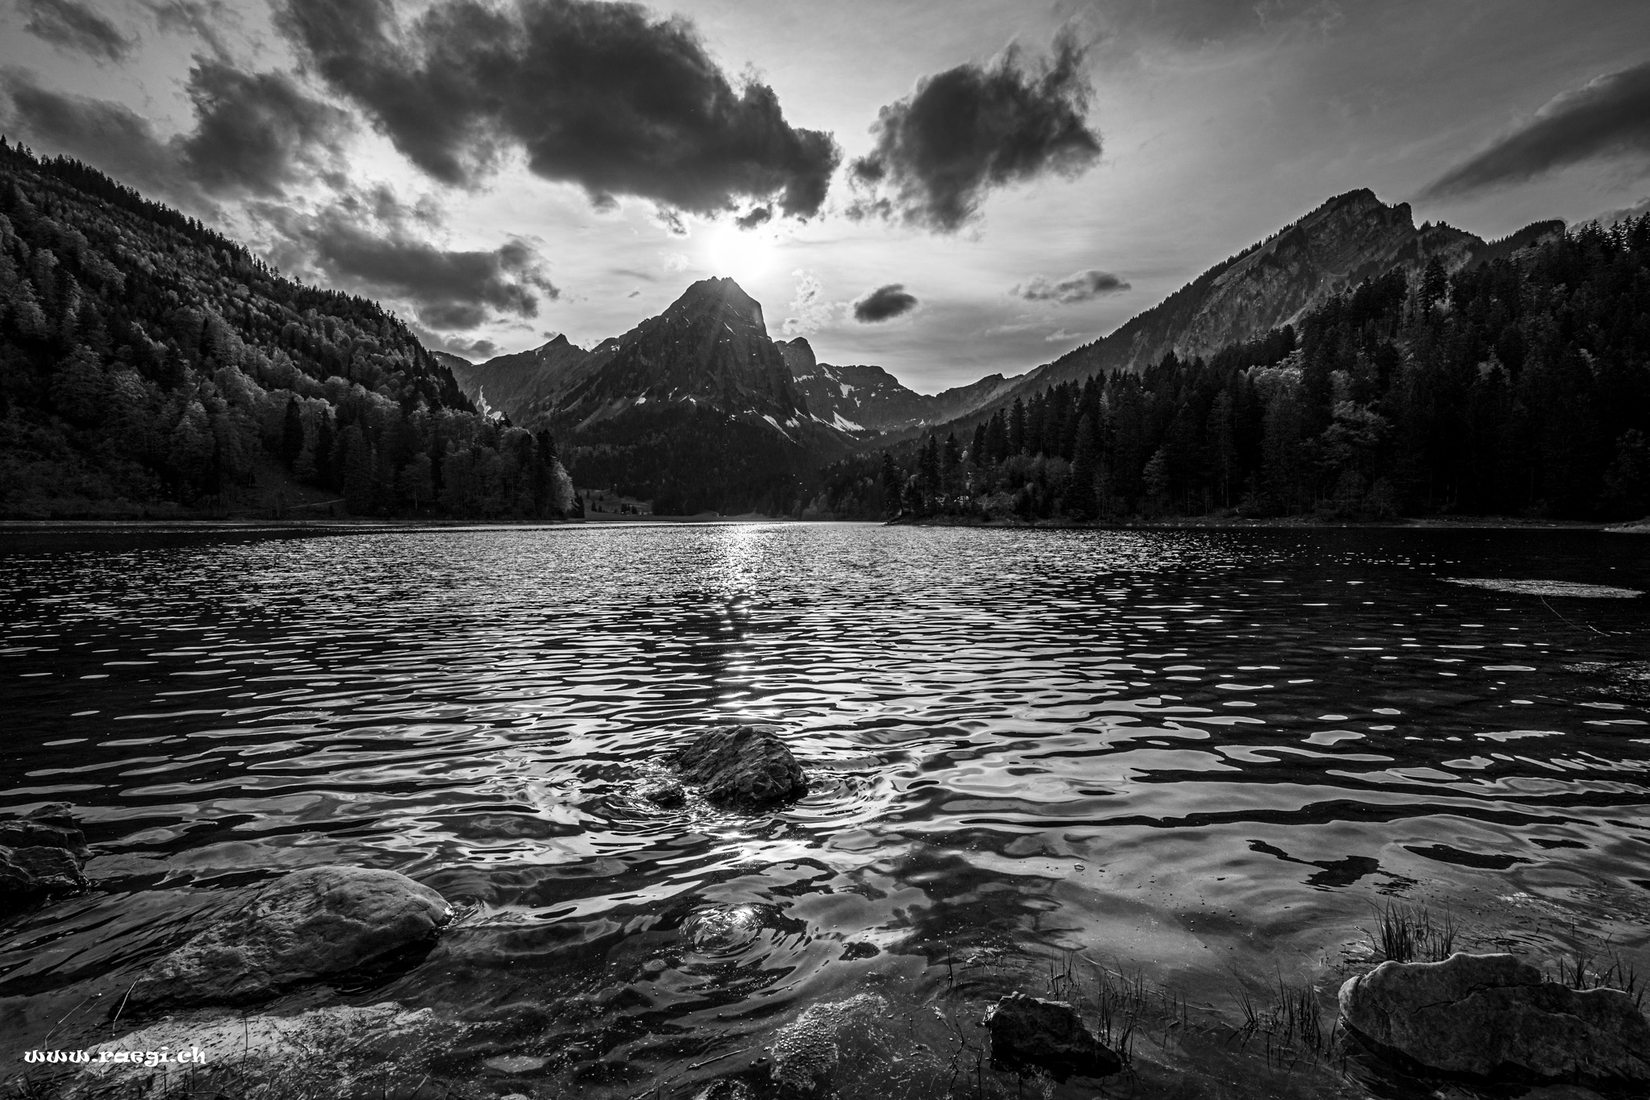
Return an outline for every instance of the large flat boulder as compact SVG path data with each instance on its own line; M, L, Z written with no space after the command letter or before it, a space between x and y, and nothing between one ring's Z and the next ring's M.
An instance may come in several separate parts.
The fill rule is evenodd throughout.
M28 902L48 895L76 891L88 885L82 871L88 852L84 837L67 804L53 803L39 808L24 816L0 820L0 905L10 902Z
M807 782L801 767L772 726L748 725L726 725L708 729L675 754L671 762L687 783L698 786L705 798L712 803L747 812L765 809L806 794Z
M1627 993L1611 989L1576 990L1548 980L1534 967L1509 954L1475 955L1460 953L1435 963L1386 963L1343 984L1338 996L1341 1014L1347 1026L1366 1039L1436 1070L1483 1076L1575 1082L1650 1081L1650 1024Z
M234 1004L264 999L293 984L347 971L395 950L432 937L453 917L452 907L436 891L392 871L343 866L326 866L294 871L273 882L154 964L139 977L127 997L133 1008L213 1003Z
M987 1012L983 1022L991 1037L992 1067L1024 1073L1039 1069L1060 1082L1071 1076L1104 1077L1121 1071L1122 1059L1091 1032L1068 1002L1037 998L1017 992L1000 998Z

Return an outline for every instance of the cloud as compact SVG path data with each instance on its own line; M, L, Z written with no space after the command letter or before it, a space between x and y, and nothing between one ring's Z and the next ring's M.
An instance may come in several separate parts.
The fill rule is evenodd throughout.
M343 111L307 97L286 76L275 73L244 74L215 61L198 58L187 85L198 118L190 134L161 139L149 121L122 103L57 92L39 86L33 75L16 69L0 71L0 124L38 144L80 159L140 190L201 212L214 208L206 194L244 193L279 195L283 186L314 174L322 158L336 155L349 118Z
M1638 218L1650 213L1650 195L1630 207L1620 208L1597 214L1581 220L1581 222L1596 222L1607 228L1619 222Z
M469 338L436 332L415 321L408 322L408 327L425 347L457 356L473 363L478 363L490 359L499 353L500 347L494 340L483 338Z
M1420 198L1440 198L1462 195L1522 181L1580 161L1612 155L1650 153L1650 62L1595 79L1586 85L1552 100L1527 124L1451 170L1424 188Z
M280 0L276 23L331 87L360 105L400 151L428 174L450 185L473 186L490 173L505 150L520 148L539 177L583 186L597 204L614 195L635 195L702 215L731 209L739 199L776 203L786 215L805 217L818 212L841 154L830 134L792 127L785 119L772 88L751 80L736 91L686 19L654 20L639 4L572 0L510 0L492 7L475 0L438 0L409 23L398 22L387 0Z
M670 236L685 237L690 234L686 222L678 212L666 206L658 206L654 212L654 219Z
M862 323L874 323L886 321L912 311L918 304L918 298L904 290L904 284L888 284L874 290L853 303L852 309L855 320Z
M140 190L201 212L212 206L185 170L174 145L157 137L148 121L123 104L47 90L36 83L32 75L15 69L0 70L0 127L15 137L26 134L30 142L86 162Z
M225 24L240 23L239 14L222 0L145 0L145 4L162 32L194 36L207 45L218 60L227 61L231 55L222 33Z
M768 206L758 206L744 215L735 218L735 223L742 229L752 229L770 221L772 217L772 209Z
M796 280L796 292L788 307L788 315L780 327L786 337L809 336L834 323L843 315L845 304L828 300L825 296L822 282L814 272L798 268L791 273Z
M1011 293L1030 301L1051 301L1068 304L1091 300L1102 295L1119 292L1130 289L1130 284L1114 274L1094 269L1087 269L1055 281L1039 274L1014 287Z
M76 0L23 0L22 7L28 17L24 25L25 30L53 44L113 62L124 60L132 51L135 41L123 33L107 18Z
M1069 33L1056 38L1052 58L1032 69L1024 64L1019 50L1012 45L989 67L971 63L922 79L911 96L882 108L872 130L877 140L873 152L851 163L851 180L864 195L849 211L857 217L878 216L941 232L953 232L977 216L979 204L991 190L1048 174L1071 177L1091 167L1100 155L1100 138L1085 121L1091 89L1083 70L1084 52Z
M421 323L436 329L472 329L500 315L528 318L537 316L542 299L557 299L561 293L544 272L542 258L530 243L514 238L494 250L444 250L412 234L412 226L419 221L416 211L402 206L375 220L366 216L370 210L383 208L382 192L363 196L351 196L312 215L271 203L255 203L249 208L280 235L272 252L282 266L314 269L332 282L349 285L369 294L408 300Z
M1233 0L1085 0L1070 7L1073 12L1081 11L1094 17L1108 35L1130 42L1146 36L1187 48L1226 43L1303 23L1319 31L1329 31L1342 21L1341 8L1331 0L1254 0L1240 3Z
M197 128L181 145L196 180L212 191L239 190L260 195L279 195L284 185L305 177L325 155L338 155L341 137L348 131L349 117L344 111L306 96L287 76L276 72L247 74L217 61L197 58L188 82L188 92L197 114Z

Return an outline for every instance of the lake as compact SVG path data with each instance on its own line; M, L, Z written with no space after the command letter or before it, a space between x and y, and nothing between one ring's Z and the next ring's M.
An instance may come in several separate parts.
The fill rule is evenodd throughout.
M446 1072L537 1095L684 1096L733 1070L806 1007L874 991L906 1037L844 1050L841 1096L1015 1095L1016 1079L979 1066L979 1015L1001 993L1132 988L1134 1086L1143 1096L1430 1096L1434 1090L1363 1060L1321 1055L1251 1023L1283 985L1314 989L1328 1029L1339 982L1371 964L1369 931L1389 905L1449 914L1464 948L1513 950L1550 969L1579 949L1650 971L1650 692L1611 670L1650 660L1647 598L1508 591L1485 581L1534 579L1650 589L1650 544L1634 536L1547 530L1013 530L776 524L401 529L347 533L140 528L7 530L0 556L1 812L72 802L104 871L102 888L9 920L0 932L0 1056L9 1076L24 1049L91 1033L91 1012L237 890L283 870L334 862L392 868L436 887L462 912L426 958L288 1003L401 1001L492 1030L441 1055ZM726 718L777 723L811 776L812 792L797 805L760 817L654 806L635 793L662 753ZM709 905L738 918L727 935L696 938ZM542 1064L510 1074L482 1063L504 1053ZM1054 1095L1094 1095L1075 1080Z

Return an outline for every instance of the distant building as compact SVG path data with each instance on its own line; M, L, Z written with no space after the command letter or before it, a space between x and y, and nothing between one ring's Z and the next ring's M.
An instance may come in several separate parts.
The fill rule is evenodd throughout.
M585 514L587 518L597 515L610 516L653 516L652 501L639 499L617 493L611 490L586 489L582 491Z

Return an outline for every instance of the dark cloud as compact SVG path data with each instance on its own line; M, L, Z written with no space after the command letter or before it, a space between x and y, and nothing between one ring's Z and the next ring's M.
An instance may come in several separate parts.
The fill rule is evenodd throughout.
M336 156L350 120L344 111L306 96L287 76L276 72L244 73L220 62L197 58L187 85L197 116L197 129L180 146L195 178L209 190L278 195L286 185L312 173L327 156Z
M161 139L147 120L122 103L61 93L41 87L32 74L13 69L0 72L0 124L48 150L74 156L147 193L200 212L213 208L206 194L244 193L275 195L287 184L309 177L324 158L335 157L349 118L343 111L304 96L288 77L275 73L245 74L212 60L197 59L187 87L198 118L190 134Z
M872 130L876 137L875 151L851 164L853 180L865 195L850 211L858 216L881 216L943 232L953 232L975 216L981 200L993 189L1050 174L1070 177L1090 167L1100 155L1100 138L1085 122L1091 88L1083 71L1084 53L1070 34L1061 34L1048 61L1032 69L1013 45L989 67L970 63L923 79L910 97L882 108Z
M445 250L410 234L409 229L418 219L415 209L400 207L374 222L365 216L369 210L384 207L382 192L350 197L312 216L273 203L253 204L251 209L280 235L272 251L277 264L294 269L311 269L331 281L374 295L408 300L422 323L438 329L472 329L498 315L528 318L537 316L542 299L556 299L561 293L545 274L542 258L531 244L515 238L490 251Z
M904 284L887 284L871 292L854 302L852 308L855 320L865 324L886 321L909 312L918 305L918 298L904 290Z
M1089 268L1058 280L1039 275L1013 288L1014 295L1033 301L1052 301L1064 304L1086 301L1104 295L1130 289L1130 284L1115 274Z
M688 235L687 224L678 212L665 206L655 208L655 221L669 233L674 236L684 237Z
M737 200L775 201L785 214L804 217L818 212L840 154L830 135L789 125L771 88L753 81L737 90L708 54L694 27L684 19L654 20L639 4L572 0L511 0L493 7L476 0L439 0L408 25L397 20L388 0L280 0L276 22L329 85L361 105L401 152L432 176L449 184L473 185L489 171L506 148L520 147L539 176L583 186L599 206L613 195L637 195L699 214L729 210Z
M484 362L498 354L499 346L492 339L478 338L468 338L435 332L413 320L408 326L426 348L447 353L474 363Z
M0 128L15 137L24 136L42 152L62 153L81 160L154 197L160 197L201 213L212 207L182 166L174 145L157 137L148 121L121 103L56 92L40 87L31 74L15 70L0 71Z
M103 15L76 0L23 0L22 9L26 14L25 30L51 43L110 61L120 62L132 52L135 42Z
M1529 123L1443 175L1423 189L1421 198L1439 198L1460 195L1522 181L1583 160L1616 154L1650 153L1650 62L1599 78L1552 101Z
M772 209L767 206L760 206L753 209L744 215L738 217L734 220L741 229L752 229L770 221L772 217Z

